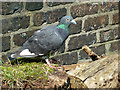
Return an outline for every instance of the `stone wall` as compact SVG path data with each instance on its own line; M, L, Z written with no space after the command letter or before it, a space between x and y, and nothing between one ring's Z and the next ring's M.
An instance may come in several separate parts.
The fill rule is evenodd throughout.
M77 25L71 25L70 28L70 35L66 41L65 44L54 56L57 59L63 60L63 64L68 64L80 62L84 62L88 61L89 58L84 51L80 50L83 45L87 45L92 48L92 50L96 52L99 55L105 54L108 55L114 52L118 52L118 50L120 47L120 42L119 15L119 9L120 3L116 2L91 2L85 1L83 2L32 2L3 2L1 3L2 9L0 15L2 18L0 18L0 22L2 22L2 33L0 34L0 38L2 38L2 41L0 41L2 45L0 54L5 55L9 52L11 52L15 50L21 46L36 30L40 29L45 26L51 24L57 24L61 17L62 17L66 15L70 15L74 17L74 18L77 22Z

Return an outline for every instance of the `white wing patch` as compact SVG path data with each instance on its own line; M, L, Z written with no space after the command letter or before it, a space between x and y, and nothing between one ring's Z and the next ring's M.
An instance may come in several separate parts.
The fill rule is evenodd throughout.
M24 49L20 54L20 56L38 56L36 55L34 54L36 53L32 53L28 50L30 49ZM41 56L45 54L39 54Z
M14 58L14 55L16 54L11 54L11 58Z
M39 54L41 56L45 54Z
M24 56L31 55L35 55L35 53L32 53L28 50L30 49L24 49L20 54L20 56Z

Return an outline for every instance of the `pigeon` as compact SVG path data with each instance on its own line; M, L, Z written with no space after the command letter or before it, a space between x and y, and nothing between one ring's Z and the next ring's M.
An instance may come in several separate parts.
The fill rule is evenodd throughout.
M72 16L65 16L63 17L62 17L58 25L51 25L44 27L41 29L37 31L35 31L33 35L23 44L21 48L20 48L14 52L9 54L8 58L9 58L10 61L17 59L19 57L34 57L41 56L41 57L50 54L48 53L53 53L60 48L65 41L69 35L69 28L70 24L77 24L73 18ZM45 60L48 65L52 68L51 64L50 66L49 58L46 58Z

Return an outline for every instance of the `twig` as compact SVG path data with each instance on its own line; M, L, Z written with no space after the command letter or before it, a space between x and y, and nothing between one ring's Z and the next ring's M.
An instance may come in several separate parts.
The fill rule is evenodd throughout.
M86 45L82 47L82 51L83 49L90 57L93 61L100 59L100 56L99 56L94 52L87 46Z

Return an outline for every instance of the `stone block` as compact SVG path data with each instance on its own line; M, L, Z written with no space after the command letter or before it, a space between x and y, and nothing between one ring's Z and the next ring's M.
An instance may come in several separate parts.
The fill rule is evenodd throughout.
M112 42L109 50L112 52L116 52L117 51L118 53L118 50L120 54L120 41L115 41L117 42Z
M90 34L86 34L77 36L71 37L68 44L68 49L69 51L74 50L80 49L82 46L86 45L90 45L96 43L96 33L91 34L90 32Z
M71 35L72 34L76 34L81 32L82 28L82 20L77 20L76 22L78 23L76 25L72 24L71 23L69 30Z
M87 31L96 30L103 27L107 26L109 22L108 21L108 15L101 15L103 16L90 17L85 20L84 26L84 30Z
M58 56L53 57L53 59L58 60L59 60L61 64L67 65L72 64L76 64L78 60L78 57L77 52L73 52L71 53L67 53L60 55L56 55Z
M34 31L28 31L26 32L14 35L13 40L14 44L18 46L22 46L23 44L24 42L25 44L25 40L26 41L33 35Z
M23 3L21 2L2 2L2 15L8 15L12 14L16 12L21 12L21 11L23 7Z
M5 36L7 37L2 37L2 52L6 52L6 51L10 50L10 46L11 48L10 43L10 36Z
M22 28L23 29L27 28L30 24L30 17L28 16L22 16L18 17L14 17L7 19L3 19L2 22L2 33L4 34L9 32L13 32L18 30Z
M46 4L50 7L61 5L63 5L72 3L74 2L54 2L57 0L53 0L53 2L46 2Z
M71 15L75 18L78 17L82 17L86 15L89 15L98 13L98 2L97 4L87 3L86 4L82 4L73 6L70 8Z
M115 29L110 29L105 31L101 31L100 34L100 42L105 42L110 41L115 39L119 39L120 37L120 32L119 28L113 28Z
M113 19L112 24L119 24L120 22L120 18L118 17L120 17L119 13L115 13L113 16Z
M43 2L26 2L26 4L25 9L29 11L33 11L42 9L43 7Z
M60 21L61 18L66 15L67 11L65 8L60 8L62 9L57 9L50 11L44 12L36 13L33 18L34 26L39 26L43 24L44 22L48 22L46 23L49 24L59 21Z
M100 8L101 12L107 12L115 10L117 10L119 5L118 6L118 2L104 2L100 4Z

